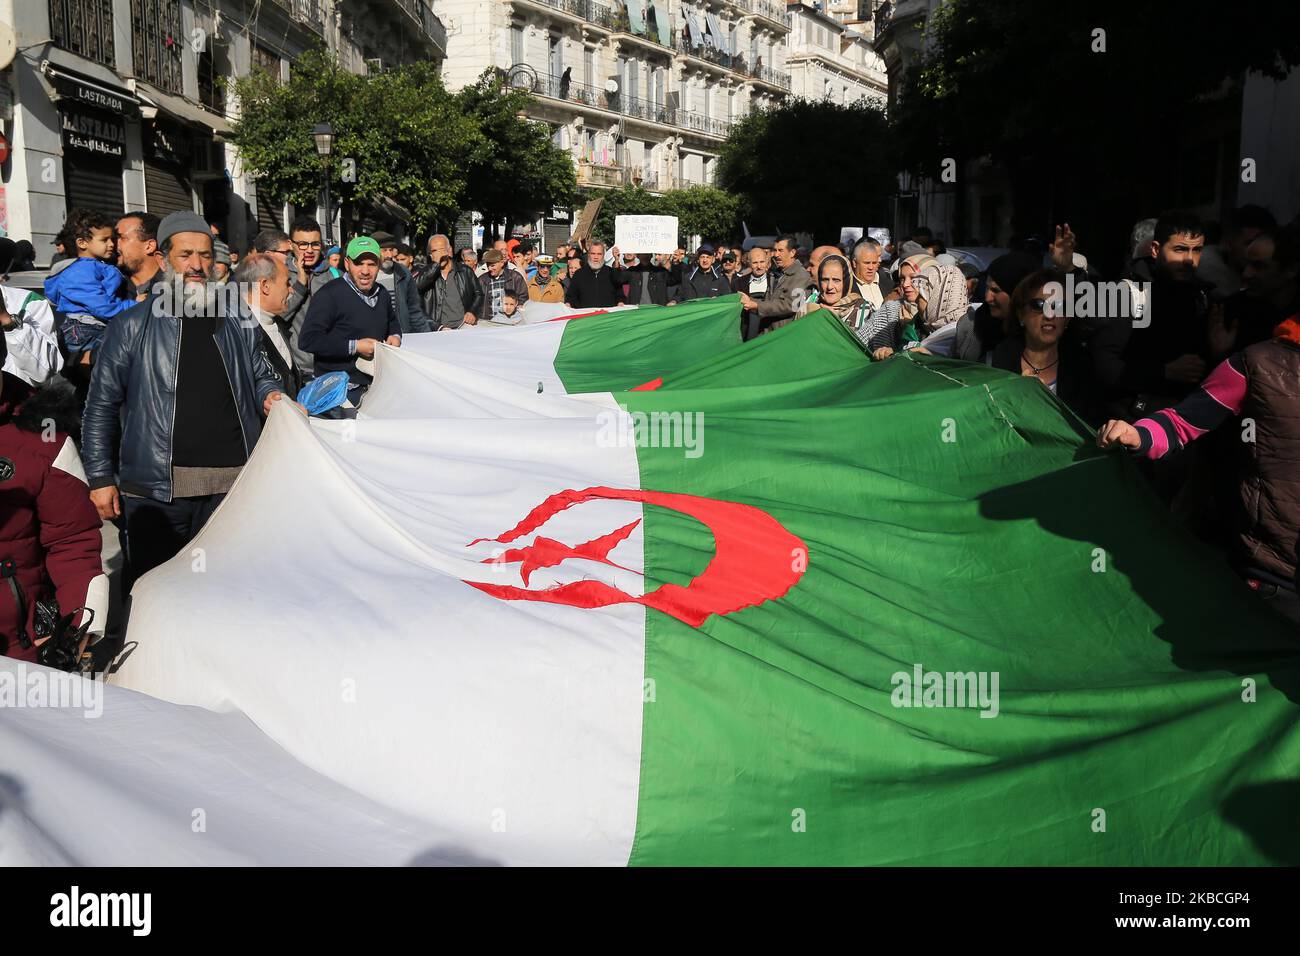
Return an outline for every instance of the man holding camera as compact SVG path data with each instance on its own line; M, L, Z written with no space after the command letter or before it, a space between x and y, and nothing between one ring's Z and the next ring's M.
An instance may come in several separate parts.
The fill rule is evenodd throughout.
M453 260L450 240L445 234L434 234L428 241L429 268L419 281L418 291L424 298L424 310L434 331L459 328L463 325L474 325L483 306L483 296L481 285L472 268L464 262Z

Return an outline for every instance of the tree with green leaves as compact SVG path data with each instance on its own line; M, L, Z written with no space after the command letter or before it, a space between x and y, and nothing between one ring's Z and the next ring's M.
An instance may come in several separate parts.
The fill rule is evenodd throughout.
M1007 171L1019 231L1046 231L1055 222L1070 221L1090 254L1123 251L1132 222L1173 205L1201 205L1219 175L1232 180L1239 157L1242 77L1253 70L1279 80L1300 60L1300 5L1280 3L1241 19L1216 0L1181 0L1177 5L1110 0L1044 6L1039 0L951 0L933 13L927 25L927 54L909 70L891 120L901 167L936 179L947 158L961 171L967 161L987 156ZM1219 169L1219 154L1225 154L1229 169Z
M622 215L673 215L665 196L650 192L637 184L614 189L593 191L585 199L601 199L602 203L593 226L592 235L611 243L615 235L615 218Z
M462 89L454 99L463 116L475 124L482 135L479 144L464 157L463 167L472 208L482 213L491 239L499 222L530 223L552 208L571 204L576 190L576 173L569 153L553 144L549 125L520 118L531 100L531 93L510 88L500 71L488 70L473 84Z
M713 186L698 185L672 191L665 194L670 215L676 215L679 220L679 233L683 242L687 236L698 235L715 242L732 240L740 237L743 200L738 196Z
M826 101L794 100L768 110L754 111L734 125L721 151L718 178L719 187L742 198L749 224L756 233L774 230L811 232L819 241L838 242L841 228L886 222L887 202L897 186L889 146L888 125L883 111L864 101L846 105Z
M741 199L715 187L699 185L657 194L635 185L592 193L588 198L603 198L602 204L594 225L593 234L611 241L615 234L615 218L621 215L649 215L676 216L679 221L679 242L686 242L689 236L700 235L711 241L729 241L740 234Z
M321 182L321 162L311 137L313 126L329 122L336 137L329 167L332 198L344 204L345 222L350 204L390 196L411 210L414 231L453 220L469 197L463 158L481 148L483 137L473 120L462 115L456 100L445 90L434 64L420 62L371 76L359 76L343 69L332 55L316 49L298 59L287 84L257 68L234 82L241 109L232 138L240 150L242 162L255 173L259 191L303 207L316 204Z

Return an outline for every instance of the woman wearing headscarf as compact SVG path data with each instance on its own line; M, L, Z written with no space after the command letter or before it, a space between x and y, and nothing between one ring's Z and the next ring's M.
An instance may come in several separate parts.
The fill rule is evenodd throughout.
M1036 378L1087 423L1096 428L1104 419L1103 409L1098 401L1090 355L1069 332L1070 317L1066 312L1064 298L1064 275L1056 269L1047 268L1034 271L1019 282L1011 297L1012 330L992 352L989 364L1015 374Z
M862 329L855 332L874 360L883 360L900 351L919 346L921 335L918 320L926 312L928 305L924 288L919 279L923 270L936 263L927 253L915 253L903 259L899 265L898 284L884 299L882 305L871 313Z
M919 315L918 332L923 337L955 324L969 312L966 279L957 265L942 263L928 256L917 256L912 258L929 260L917 266L916 281L926 305Z
M871 307L853 288L852 272L847 259L842 255L833 252L822 257L816 271L817 286L808 296L808 309L824 308L836 315L852 332L863 326Z

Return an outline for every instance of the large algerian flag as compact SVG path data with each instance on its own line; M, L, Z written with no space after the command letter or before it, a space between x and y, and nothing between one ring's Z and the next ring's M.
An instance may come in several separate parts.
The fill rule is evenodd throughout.
M552 394L630 389L653 382L666 374L740 344L740 303L737 294L713 299L698 300L671 307L659 306L573 313L568 311L548 321L515 327L493 328L468 326L451 332L407 337L403 345L408 354L429 355L460 367Z
M380 350L376 391L395 390L365 421L310 422L282 402L232 493L190 549L137 584L129 637L140 645L121 675L126 686L177 703L242 713L312 773L437 834L411 844L482 862L640 864L1238 864L1282 861L1295 852L1289 803L1299 761L1297 635L1204 549L1171 525L1126 458L1097 452L1084 429L1037 382L978 366L908 354L871 366L839 323L820 311L755 341L667 372L658 390L564 397L403 350Z

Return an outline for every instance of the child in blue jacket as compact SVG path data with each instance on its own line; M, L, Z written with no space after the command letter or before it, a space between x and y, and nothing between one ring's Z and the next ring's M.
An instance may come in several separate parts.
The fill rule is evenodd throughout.
M136 300L129 295L124 276L113 264L115 255L112 219L101 213L74 211L62 233L68 242L75 242L77 258L57 263L44 283L45 293L53 309L62 316L60 326L66 346L74 362L90 364L90 354L104 334L108 321L136 304Z

